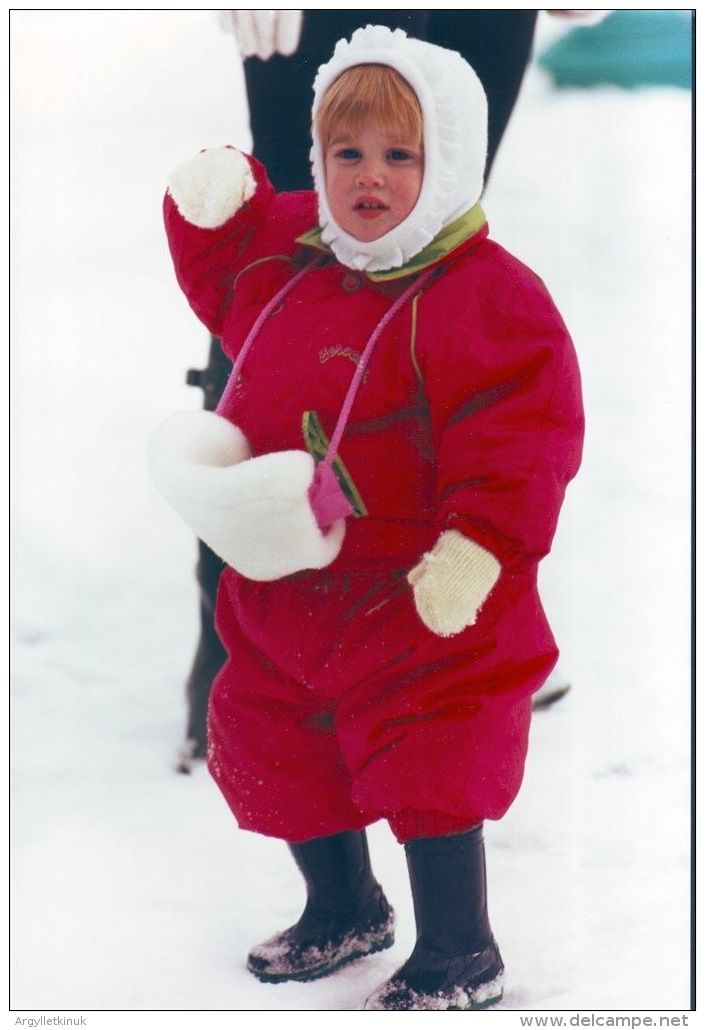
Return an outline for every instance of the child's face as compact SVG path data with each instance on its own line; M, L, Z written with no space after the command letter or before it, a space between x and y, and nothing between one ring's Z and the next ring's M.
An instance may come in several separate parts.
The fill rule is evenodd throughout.
M330 208L337 223L348 233L362 242L370 242L379 238L404 221L413 209L421 191L424 169L424 156L422 142L400 138L400 134L371 125L361 130L338 129L334 134L325 152L326 191Z

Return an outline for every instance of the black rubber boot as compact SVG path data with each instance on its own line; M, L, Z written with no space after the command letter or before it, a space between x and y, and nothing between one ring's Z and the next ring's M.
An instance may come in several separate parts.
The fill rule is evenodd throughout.
M391 947L394 941L394 914L380 886L372 874L365 831L350 831L289 846L306 883L307 901L302 917L295 925L275 935L250 951L246 967L262 982L308 981L329 975L341 966L375 952Z
M405 845L410 877L417 931L416 945L408 961L368 999L365 1008L380 1010L463 1010L484 1008L502 999L503 964L489 925L487 914L485 861L482 830L480 826L465 833L443 837L416 839Z

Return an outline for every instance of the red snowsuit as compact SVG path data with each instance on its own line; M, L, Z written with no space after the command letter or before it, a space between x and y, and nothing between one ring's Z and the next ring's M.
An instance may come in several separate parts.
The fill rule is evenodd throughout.
M504 814L520 787L527 744L531 693L543 683L558 655L536 591L537 564L549 549L566 485L579 466L583 426L578 368L569 335L540 279L488 237L486 225L438 261L439 275L394 318L380 339L353 408L339 452L368 513L349 520L341 553L329 567L261 584L226 568L219 587L217 624L229 657L211 692L209 767L242 827L295 842L357 828L385 816L399 839L453 832ZM243 430L255 454L304 448L303 414L314 411L329 439L360 352L391 303L411 281L408 275L378 281L340 265L332 255L299 283L266 322L243 368L241 387L226 415ZM199 229L184 220L167 194L165 219L177 277L195 313L234 357L263 306L316 251L296 242L317 221L314 193L275 194L260 165L251 161L259 185L253 198L219 229ZM419 620L406 576L446 529L456 529L497 556L503 572L473 626L450 638L436 636Z

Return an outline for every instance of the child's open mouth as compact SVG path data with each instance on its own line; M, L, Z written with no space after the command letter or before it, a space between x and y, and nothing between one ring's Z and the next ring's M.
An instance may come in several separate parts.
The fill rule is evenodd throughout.
M354 210L356 214L363 218L373 218L377 217L387 210L387 206L380 201L373 198L361 198L355 203Z

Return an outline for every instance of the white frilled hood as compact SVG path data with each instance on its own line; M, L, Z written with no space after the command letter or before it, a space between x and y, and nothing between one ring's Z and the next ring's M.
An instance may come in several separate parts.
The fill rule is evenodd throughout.
M460 54L407 36L403 30L369 25L354 32L350 40L339 40L330 61L320 67L314 85L314 117L326 91L345 70L358 64L385 64L397 70L410 85L418 98L423 115L425 164L422 190L413 211L402 223L375 241L363 243L344 231L333 218L327 199L323 151L315 129L311 157L314 181L319 199L319 218L323 242L329 245L340 262L348 267L371 272L397 268L405 264L435 238L441 229L469 210L479 199L482 192L487 148L487 100L479 78Z

